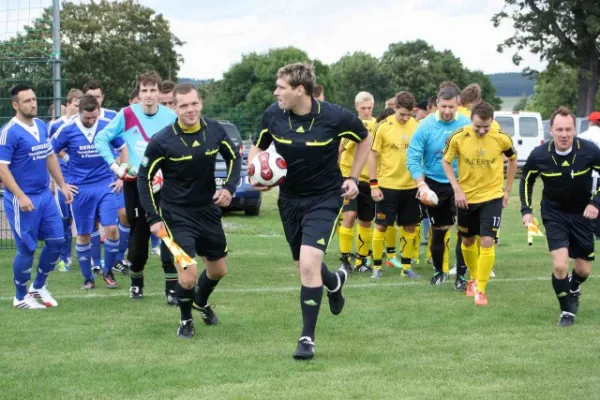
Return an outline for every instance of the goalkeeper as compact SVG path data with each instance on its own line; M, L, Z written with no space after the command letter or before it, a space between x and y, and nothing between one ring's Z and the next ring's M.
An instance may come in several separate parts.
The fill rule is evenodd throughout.
M147 220L153 234L160 236L166 230L171 239L191 257L200 256L206 267L199 277L195 263L188 265L176 265L178 276L176 289L181 315L181 323L177 333L179 337L190 338L195 334L191 308L198 310L204 323L208 325L215 325L218 321L208 302L208 298L220 280L227 272L226 260L227 244L221 220L221 207L228 207L240 178L241 158L235 145L227 135L224 129L217 121L201 118L202 104L197 90L192 84L181 84L174 87L173 94L177 121L161 130L149 142L140 166L137 183L142 204L147 213ZM226 161L228 174L222 189L215 186L214 172L217 153ZM163 171L164 183L159 211L152 193L152 177L159 168ZM197 290L194 298L194 287L197 283Z
M470 124L470 120L466 117L457 113L459 98L459 90L452 86L447 86L439 90L437 101L438 111L422 120L416 130L411 140L407 154L407 165L412 177L418 185L419 197L424 191L433 190L439 199L437 206L427 206L426 210L432 226L431 252L434 266L436 271L431 280L431 285L439 285L444 282L443 263L445 247L445 236L450 227L454 225L456 213L454 195L453 190L443 170L441 162L445 144L453 132ZM459 240L456 247L457 269L455 285L456 291L466 291L467 283L464 277L466 271ZM453 165L455 172L458 165L454 161Z
M128 259L131 264L131 276L130 299L140 300L143 295L144 282L143 271L148 258L148 243L150 236L150 230L140 200L136 182L136 172L150 138L165 126L169 126L176 118L174 112L168 108L158 104L158 98L162 82L160 77L154 72L146 72L139 76L137 85L141 102L122 109L112 121L95 137L94 142L98 151L116 175L124 181L123 188L127 217L130 224L130 234L128 246ZM110 146L110 141L120 137L125 141L128 150L130 165L117 165L114 155ZM162 258L166 290L168 298L175 285L175 281L170 278L177 273L167 251Z

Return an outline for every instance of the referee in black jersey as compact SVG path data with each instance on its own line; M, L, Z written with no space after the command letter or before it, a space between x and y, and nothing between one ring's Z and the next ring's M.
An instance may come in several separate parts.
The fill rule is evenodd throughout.
M552 256L553 267L552 284L560 305L561 312L558 323L559 327L573 325L579 304L580 286L589 276L594 255L594 229L592 221L597 218L600 205L600 190L589 196L592 185L592 170L600 171L600 150L594 143L575 138L575 117L566 107L561 107L552 114L550 121L550 128L553 140L546 144L536 147L531 153L523 169L520 185L521 210L525 226L533 222L532 196L535 179L540 175L544 184L541 202L541 217L545 227L548 246ZM569 258L575 259L575 267L569 277Z
M280 68L277 74L275 94L277 101L265 111L259 133L255 138L248 157L249 163L262 150L266 150L273 142L277 151L286 160L288 168L285 182L281 185L278 206L286 238L291 248L293 258L299 268L301 279L300 303L303 317L303 331L293 358L301 360L313 359L314 355L314 335L323 292L323 285L327 288L330 311L335 315L340 313L344 305L342 289L348 274L342 269L330 273L323 261L323 257L336 226L344 198L353 199L358 195L358 177L365 163L371 145L367 130L361 120L349 111L339 106L316 100L312 97L316 79L312 65L297 62ZM358 142L353 165L349 178L344 181L337 162L339 144L342 137Z
M227 272L226 260L227 244L221 221L221 208L229 205L240 177L241 159L235 145L218 122L210 119L201 118L202 103L197 89L192 84L180 84L173 89L173 97L178 118L173 124L166 127L154 136L148 144L138 175L138 187L142 205L146 213L151 232L157 236L165 228L171 238L191 257L200 256L206 267L198 279L196 264L183 268L177 264L178 280L176 288L181 314L181 322L177 333L179 337L190 338L194 335L192 307L198 310L205 324L214 326L218 321L208 302L208 298L220 280ZM228 175L222 189L216 190L214 175L217 152L221 154L227 164ZM159 168L163 171L164 183L161 193L160 210L157 209L151 188L152 177ZM197 283L197 290L194 298L194 287Z

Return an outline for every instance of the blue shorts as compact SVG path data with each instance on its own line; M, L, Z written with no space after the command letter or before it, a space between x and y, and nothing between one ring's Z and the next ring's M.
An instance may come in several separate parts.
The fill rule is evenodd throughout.
M117 201L117 209L124 209L125 207L125 200L123 191L122 190L118 193L116 193Z
M59 210L59 211L61 218L66 219L70 219L71 217L71 213L70 206L65 203L65 199L64 195L60 189L56 188L55 191L54 195L54 199Z
M5 212L13 233L17 247L25 246L30 251L35 251L38 240L51 239L64 239L64 233L63 222L54 198L50 190L48 188L40 194L34 195L28 195L34 206L34 210L29 212L24 212L20 209L17 198L11 193L6 191L3 199Z
M79 193L75 196L71 207L71 211L75 225L77 234L91 234L95 229L95 223L98 218L102 226L110 226L117 225L118 217L117 210L117 197L109 186L111 182L104 181L94 185L79 186Z

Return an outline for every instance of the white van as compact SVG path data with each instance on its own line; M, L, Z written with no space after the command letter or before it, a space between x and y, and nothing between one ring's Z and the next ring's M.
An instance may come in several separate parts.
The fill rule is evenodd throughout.
M499 111L494 113L495 120L499 123L503 130L512 137L513 143L518 154L518 165L523 166L532 150L539 145L544 143L544 132L541 114L536 112L519 112Z

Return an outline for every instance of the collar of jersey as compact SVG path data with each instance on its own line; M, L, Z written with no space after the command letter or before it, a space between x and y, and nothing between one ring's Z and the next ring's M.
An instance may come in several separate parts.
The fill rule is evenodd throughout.
M573 141L572 149L573 149L571 153L576 149L574 148L580 149L581 146L580 141L578 138L574 138L574 143ZM553 147L556 152L556 150L553 139L549 143L548 147L548 151L551 152L552 152Z
M175 124L182 133L191 134L199 132L202 128L207 126L206 121L201 117L198 123L194 126L190 128L191 127L186 127L182 126L179 120L180 119L177 119L177 123Z
M441 119L441 116L440 111L436 111L435 116L436 121L441 121L446 122ZM454 119L455 121L459 119L460 115L457 110L454 116Z
M289 115L287 116L289 116L293 115L298 118L304 118L320 114L321 108L321 102L313 98L312 97L311 102L312 104L310 113L306 115L299 116L294 114L289 110L284 110L284 113Z

